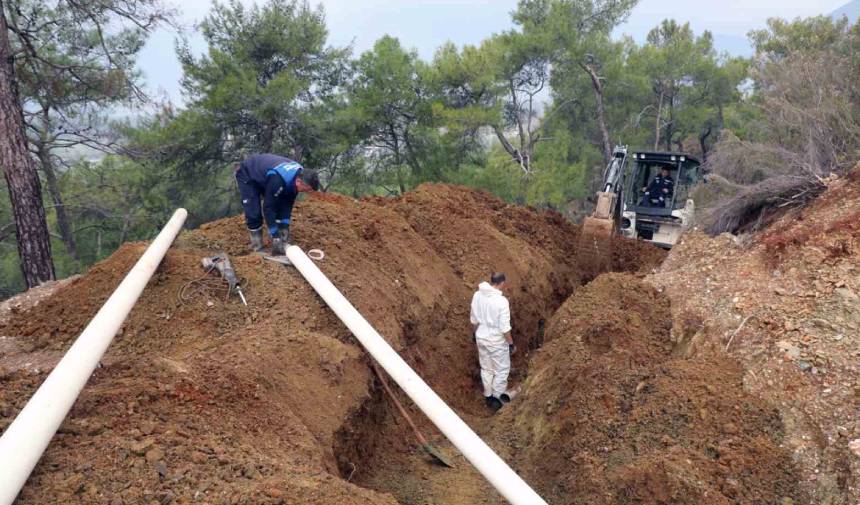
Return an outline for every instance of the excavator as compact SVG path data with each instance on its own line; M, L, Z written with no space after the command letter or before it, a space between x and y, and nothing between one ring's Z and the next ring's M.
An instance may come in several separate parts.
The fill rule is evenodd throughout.
M692 226L695 215L695 204L690 195L691 188L701 180L701 165L699 161L686 153L646 151L629 152L627 146L617 146L613 151L612 158L604 171L601 191L597 192L597 204L594 212L583 222L583 235L590 237L610 237L616 235L645 240L668 250L677 243L683 233ZM655 198L652 188L654 181L664 169L669 173L660 198Z

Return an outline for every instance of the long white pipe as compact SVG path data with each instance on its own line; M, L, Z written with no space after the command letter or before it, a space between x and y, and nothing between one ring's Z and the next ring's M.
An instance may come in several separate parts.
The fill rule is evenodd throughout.
M532 489L490 448L470 428L411 368L327 278L299 247L291 246L285 251L290 261L299 271L372 356L425 414L498 491L513 505L546 505L545 501Z
M187 211L179 208L159 234L32 397L0 438L0 505L11 505L97 365L185 222Z

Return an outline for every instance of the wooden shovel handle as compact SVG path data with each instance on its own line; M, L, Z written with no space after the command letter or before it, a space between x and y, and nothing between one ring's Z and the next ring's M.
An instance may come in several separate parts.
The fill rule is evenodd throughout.
M371 359L371 365L375 373L379 379L383 387L393 402L400 413L404 418L414 432L416 437L423 446L429 445L426 439L416 426L407 412L396 397L387 382L382 371L379 368L376 362Z

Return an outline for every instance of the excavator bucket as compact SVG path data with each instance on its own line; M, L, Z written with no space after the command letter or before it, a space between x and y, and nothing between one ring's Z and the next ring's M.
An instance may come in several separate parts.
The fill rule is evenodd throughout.
M617 195L609 192L598 192L596 208L592 216L585 218L582 229L582 234L588 236L608 237L612 236L615 230L614 221L612 216L612 212L616 202Z
M586 217L583 223L582 230L582 234L586 236L611 237L614 232L614 223L612 219L603 219L591 217Z
M586 269L593 268L595 272L604 270L608 268L612 250L612 241L616 231L616 224L612 214L616 204L617 195L609 192L599 192L596 209L592 215L584 219L577 246L577 252L581 266Z

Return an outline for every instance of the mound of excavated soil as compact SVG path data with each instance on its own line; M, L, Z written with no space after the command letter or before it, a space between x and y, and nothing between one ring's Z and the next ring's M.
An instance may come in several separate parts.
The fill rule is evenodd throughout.
M575 334L575 341L594 355L611 351L629 354L631 359L644 362L665 356L671 349L672 344L667 337L672 325L671 317L665 317L669 311L669 301L659 294L656 289L628 275L618 274L606 274L598 277L560 307L547 326L546 341Z
M374 385L363 350L296 271L246 253L248 238L242 217L213 222L180 237L149 284L20 497L20 504L69 502L118 504L191 503L395 503L388 491L407 503L426 491L422 478L403 473L404 464L422 464L409 431ZM335 195L317 195L297 204L293 228L294 239L302 248L323 248L327 257L318 265L370 321L444 399L470 419L487 419L478 388L476 359L468 322L468 305L473 289L493 271L504 270L510 279L515 339L523 350L515 359L514 382L524 378L529 348L539 344L544 321L594 270L583 274L576 250L578 230L557 215L507 205L484 193L443 185L426 185L400 198L358 201ZM0 335L29 351L13 356L0 356L0 427L4 429L44 377L58 353L69 346L141 254L145 244L127 244L82 277L60 287L30 310L23 305L0 320ZM225 249L244 282L248 308L201 275L200 258ZM645 244L621 242L626 251L624 269L645 272L657 266L663 254ZM450 493L463 485L448 473L451 480L431 502L475 503ZM419 424L431 438L438 438L426 420L410 406Z
M579 290L561 307L548 325L547 342L536 354L521 393L494 431L498 443L507 446L523 476L538 489L549 503L666 504L742 504L781 503L788 497L796 503L806 503L798 491L797 476L789 453L780 446L784 431L777 410L744 392L740 365L725 359L696 360L673 357L671 350L671 315L668 298L630 275L606 274Z
M791 451L801 471L800 485L811 494L810 504L860 504L860 459L849 450L849 441L859 438L860 360L860 166L845 177L828 182L828 189L807 207L790 211L762 233L736 238L726 234L712 238L696 232L685 236L650 281L662 288L671 299L676 328L692 320L692 330L679 336L692 356L729 355L743 363L747 391L778 406L786 426L785 446Z

